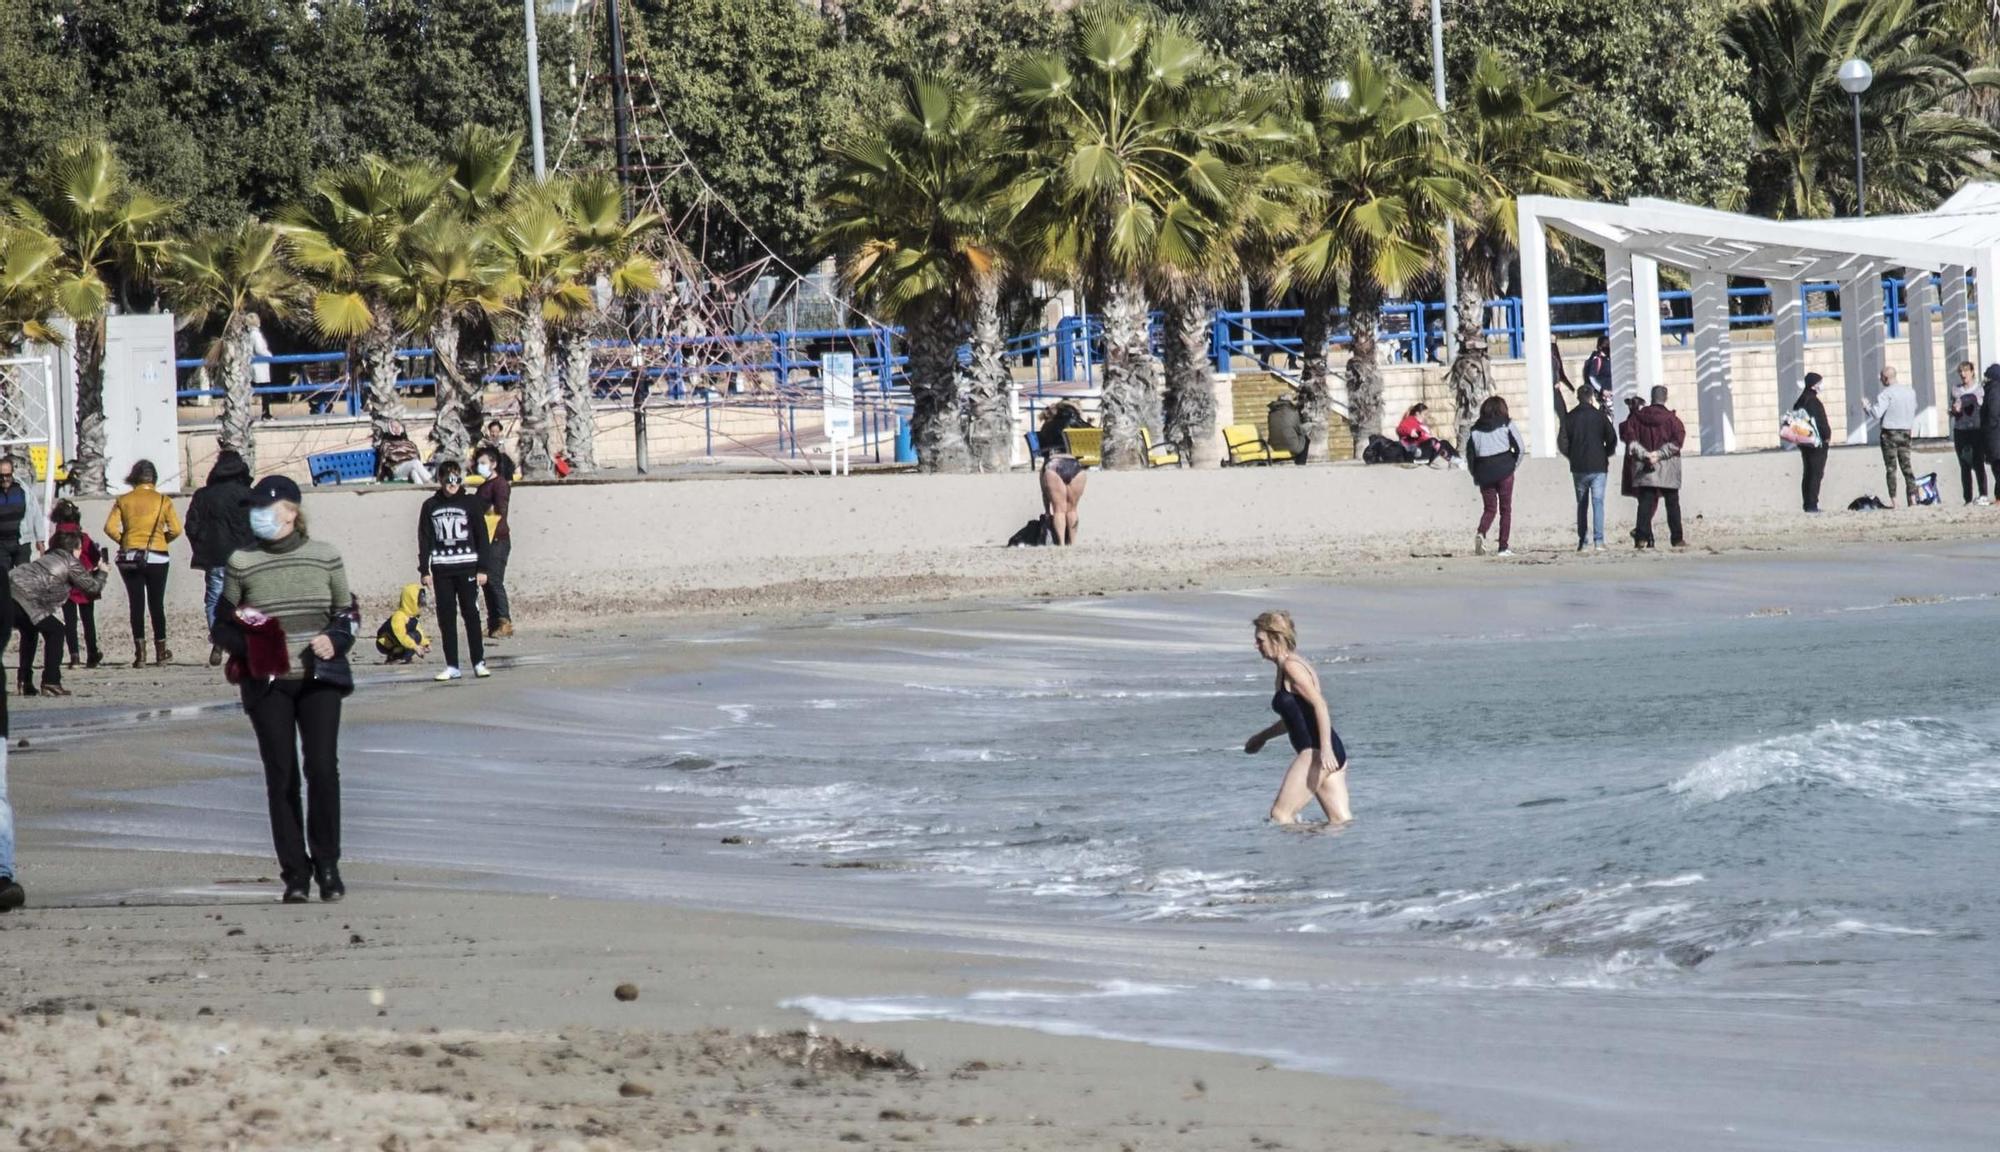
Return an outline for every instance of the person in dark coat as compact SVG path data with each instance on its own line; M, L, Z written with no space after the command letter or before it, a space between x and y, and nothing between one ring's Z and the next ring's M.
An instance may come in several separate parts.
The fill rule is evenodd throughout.
M1666 406L1668 389L1657 385L1651 391L1652 404L1639 409L1627 422L1630 426L1627 455L1633 467L1632 483L1639 496L1638 522L1633 535L1637 548L1654 549L1653 515L1664 502L1672 548L1686 547L1679 496L1682 479L1682 452L1686 436L1685 427L1676 414Z
M2000 493L2000 409L1996 409L1996 404L2000 404L2000 363L1992 363L1986 368L1983 376L1985 383L1981 407L1981 429L1987 464L1993 469L1995 491Z
M1803 510L1807 513L1820 513L1820 493L1828 455L1831 431L1830 423L1823 403L1818 394L1818 389L1824 378L1818 373L1807 373L1804 378L1802 391L1792 407L1806 412L1812 420L1819 438L1818 445L1800 444L1799 449L1803 464L1802 489Z
M238 550L255 546L255 538L251 530L247 502L250 492L251 473L247 464L237 451L220 451L203 487L191 498L185 526L193 557L192 566L205 572L205 610L207 625L212 629L226 576L229 555ZM222 648L211 645L210 666L220 665L225 657Z
M1596 389L1587 383L1577 389L1577 404L1564 419L1558 433L1558 449L1570 462L1576 501L1576 518L1579 553L1585 549L1587 539L1593 540L1596 551L1603 551L1605 536L1605 499L1609 463L1618 446L1618 435L1610 419L1602 410Z

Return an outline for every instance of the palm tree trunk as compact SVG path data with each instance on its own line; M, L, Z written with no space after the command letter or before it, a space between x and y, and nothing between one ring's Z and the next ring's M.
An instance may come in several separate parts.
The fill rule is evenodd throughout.
M226 321L217 349L223 395L218 430L218 450L239 453L254 477L256 471L254 428L255 399L251 365L253 349L243 316L237 315Z
M102 495L107 491L106 476L107 434L103 392L104 370L105 319L101 316L77 321L74 332L75 360L77 372L77 441L72 473L78 495Z
M906 324L909 361L908 369L913 403L912 436L921 472L963 472L970 471L957 354L961 327L948 309L933 306Z
M1326 293L1306 293L1302 301L1303 315L1300 326L1301 363L1298 399L1309 442L1309 459L1326 460L1329 421L1332 413L1329 347L1329 317L1332 301Z
M522 303L520 380L520 422L518 436L519 462L524 478L534 480L551 478L554 474L551 421L553 400L549 367L548 334L539 299L530 298Z
M1105 347L1102 390L1103 463L1106 468L1135 468L1143 465L1139 431L1157 389L1152 385L1152 359L1148 339L1146 301L1142 287L1128 276L1106 275L1100 277Z
M432 436L443 458L467 463L471 450L471 438L466 419L469 388L459 357L460 331L458 317L439 317L429 330L436 379L435 410Z
M1357 266L1350 275L1348 298L1350 337L1350 354L1346 367L1350 417L1354 426L1354 448L1357 459L1366 445L1368 436L1381 432L1384 381L1378 361L1377 337L1383 293L1382 285L1363 267ZM1366 263L1357 259L1357 265Z
M1014 432L1010 376L1003 361L1004 343L1000 305L1000 283L997 276L981 277L974 285L974 307L970 338L971 363L966 382L969 404L968 446L973 467L982 472L1003 471L1009 468Z
M561 375L564 412L564 449L574 472L588 474L598 470L594 450L595 420L590 372L592 347L587 330L564 327L554 335L554 352Z
M1178 446L1185 460L1194 467L1206 468L1220 465L1217 443L1214 368L1211 358L1211 342L1216 302L1213 293L1200 286L1183 285L1166 301L1166 336L1164 343L1166 382L1163 438Z
M1449 371L1456 407L1456 442L1462 445L1482 402L1494 392L1488 341L1484 329L1486 292L1475 266L1480 257L1477 253L1461 253L1457 289L1457 352Z
M375 309L379 318L361 338L359 351L368 377L364 399L371 423L371 433L378 450L390 423L400 423L407 417L407 409L396 389L398 370L396 355L396 333L384 307Z

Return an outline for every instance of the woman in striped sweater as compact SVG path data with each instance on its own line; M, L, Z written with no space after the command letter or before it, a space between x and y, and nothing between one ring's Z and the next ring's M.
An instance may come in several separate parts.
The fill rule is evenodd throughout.
M316 879L323 902L341 900L338 741L342 702L354 685L346 655L355 641L357 618L341 555L332 545L309 538L296 483L281 475L260 480L247 499L256 546L231 553L211 641L230 655L227 674L240 685L243 707L250 718L265 770L270 820L287 903L305 903ZM301 768L309 807L309 823L300 813Z

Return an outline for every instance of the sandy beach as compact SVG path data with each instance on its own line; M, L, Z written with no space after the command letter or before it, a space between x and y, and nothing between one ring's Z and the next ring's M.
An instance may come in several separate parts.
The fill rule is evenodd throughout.
M120 833L127 793L245 775L243 723L191 626L197 583L178 572L175 666L72 672L70 700L14 700L11 775L30 908L0 918L0 1139L30 1149L222 1148L984 1148L1405 1150L1539 1148L1433 1113L1367 1076L1292 1071L1269 1059L938 1020L813 1024L800 998L957 997L1051 981L1046 956L923 920L806 915L839 872L802 872L795 908L717 911L711 898L595 899L475 872L356 858L345 867L353 894L344 905L277 906L267 857L178 851L149 818ZM1057 597L1310 585L1477 605L1481 597L1715 578L1770 557L1796 572L1863 558L1895 584L1880 599L1921 601L1940 590L1930 564L1896 565L1899 547L1926 554L1993 537L2000 511L1957 507L1805 518L1793 511L1796 460L1773 454L1690 463L1690 551L1579 557L1570 552L1566 474L1542 461L1522 474L1519 561L1469 556L1476 499L1462 474L1351 467L1092 476L1084 545L1064 551L997 547L1035 509L1025 477L737 480L520 490L515 549L518 638L496 645L494 691L430 686L427 671L367 665L349 712L348 762L370 756L378 735L445 716L468 732L515 733L523 758L563 734L532 702L606 696L605 709L640 708L649 649L695 679L751 628L759 652L788 653L786 629L896 612L1041 603ZM317 536L342 542L364 600L379 605L405 580L416 494L314 493L307 505ZM1880 482L1878 455L1836 451L1828 495ZM702 878L705 857L668 836L660 875ZM99 613L107 638L122 631L122 594L112 591Z

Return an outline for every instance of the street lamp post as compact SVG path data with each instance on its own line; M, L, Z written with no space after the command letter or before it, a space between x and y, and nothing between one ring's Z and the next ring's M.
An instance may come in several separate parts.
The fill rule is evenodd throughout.
M1854 156L1856 183L1856 208L1858 216L1865 217L1865 172L1861 112L1861 96L1871 86L1874 74L1872 68L1866 61L1857 58L1848 60L1839 67L1837 76L1840 87L1850 95L1854 136Z
M1449 363L1456 351L1457 297L1457 263L1455 222L1446 219L1446 236L1445 271L1443 290L1446 315L1444 319L1444 362ZM1434 97L1441 114L1445 108L1445 83L1443 25L1440 0L1430 0L1431 42ZM1420 314L1417 326L1422 329L1428 328ZM1423 338L1429 338L1426 330Z

